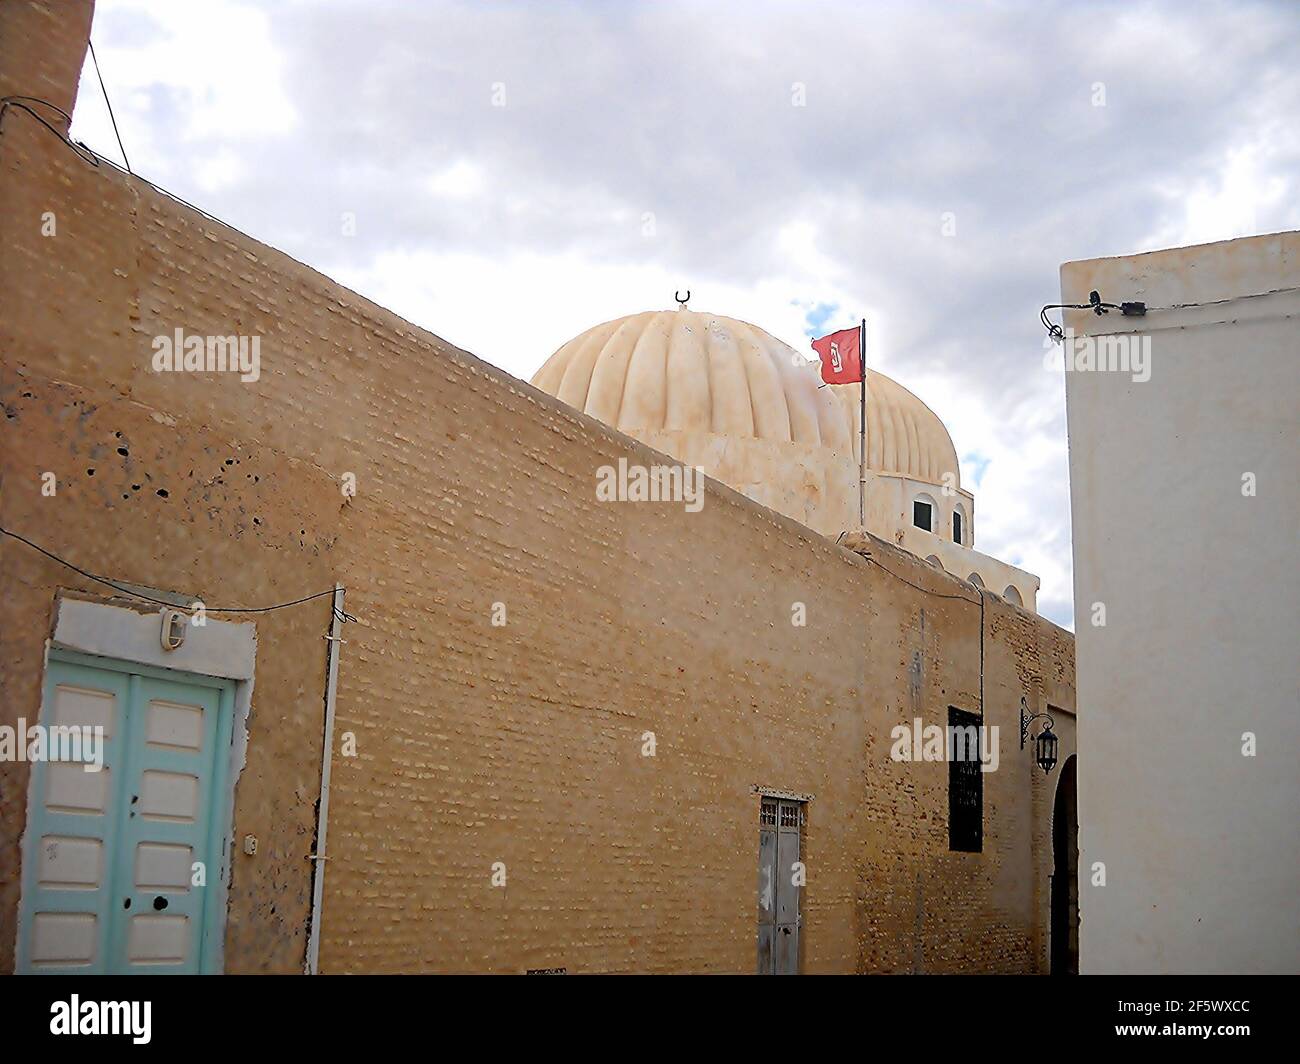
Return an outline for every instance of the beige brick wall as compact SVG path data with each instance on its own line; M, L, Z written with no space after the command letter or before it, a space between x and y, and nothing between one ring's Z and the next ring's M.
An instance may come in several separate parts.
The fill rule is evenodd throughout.
M227 604L261 605L344 583L350 612L339 680L337 734L355 733L357 757L335 757L321 959L323 971L750 971L754 968L759 784L811 794L805 850L805 971L1034 971L1045 966L1052 777L1045 781L1016 742L1019 697L1073 709L1073 637L1041 618L989 600L983 660L987 722L1001 727L1002 768L985 776L985 853L947 851L947 765L891 762L889 729L916 716L943 725L949 705L980 706L980 613L969 587L882 543L876 557L927 593L713 482L699 514L670 505L597 503L596 467L656 455L270 249L114 171L89 167L32 122L7 119L0 147L0 300L5 422L0 521L94 572ZM234 834L262 839L257 856L235 856L227 931L228 971L300 971L304 957L320 753L328 606L318 602L260 617L248 763L238 783ZM0 724L37 716L43 649L58 588L98 589L8 539L0 543L0 577L8 597L0 642ZM180 327L192 333L261 335L261 380L151 372L152 338ZM0 764L0 970L12 969L27 766ZM348 503L339 488L344 473L356 473L359 493ZM1058 716L1065 755L1073 749L1073 718ZM58 475L58 496L40 496L40 473ZM41 236L41 212L55 211L58 236ZM657 757L641 757L643 731L657 734ZM508 886L489 885L495 861L507 864ZM793 602L807 603L807 627L791 626ZM494 602L506 604L507 626L491 626Z
M93 0L0 0L0 97L21 96L42 99L71 115L77 98L78 81L85 55L94 6ZM38 108L40 114L66 134L68 125L55 112Z

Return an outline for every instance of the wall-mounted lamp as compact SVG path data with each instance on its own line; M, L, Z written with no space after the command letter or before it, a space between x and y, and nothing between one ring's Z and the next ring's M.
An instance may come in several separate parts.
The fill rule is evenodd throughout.
M1058 761L1058 738L1052 731L1054 721L1050 714L1043 712L1029 715L1027 701L1022 695L1020 713L1020 747L1024 748L1030 727L1033 721L1041 717L1046 720L1041 732L1034 738L1036 763L1043 769L1044 773L1049 773Z
M186 615L180 611L175 609L163 608L161 612L161 644L163 649L170 652L178 649L184 643L186 634Z

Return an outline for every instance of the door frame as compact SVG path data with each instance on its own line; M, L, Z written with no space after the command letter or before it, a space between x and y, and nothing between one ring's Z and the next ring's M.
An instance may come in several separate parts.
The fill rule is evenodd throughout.
M1048 972L1053 975L1078 975L1078 930L1079 926L1077 778L1077 754L1072 754L1064 760L1053 797L1051 817L1052 870L1049 875Z
M784 829L780 817L785 806L794 806L798 824L791 826L798 840L798 862L805 862L806 852L808 816L812 796L764 788L754 788L759 797L759 857L762 861L762 834L770 831L773 837L772 859L774 863L771 925L772 930L771 961L775 970L777 956L776 941L778 906L782 876L779 869L780 853L780 839ZM798 888L794 924L797 934L794 972L789 974L802 974L804 967L804 927L803 920L806 885ZM773 820L770 825L763 820L763 805L768 802L773 803ZM760 920L755 929L761 950L761 929L763 924ZM775 974L759 970L759 974Z
M225 890L211 889L228 883L231 853L230 803L222 800L230 777L230 758L222 754L232 746L235 683L231 680L104 657L53 647L47 656L38 724L51 723L51 664L66 664L126 675L131 692L137 687L128 677L140 676L214 689L218 692L218 717L212 761L212 778L204 799L212 814L202 860L208 865L202 905L202 927L198 942L198 970L200 974L219 974L221 970L220 943L224 940ZM36 890L34 879L38 871L38 833L31 830L34 810L42 803L48 760L33 764L28 787L27 820L21 847L21 882L16 959L24 956L23 900ZM105 889L111 891L123 853L106 853ZM116 817L122 808L115 795L112 805ZM126 778L118 779L118 787L126 786Z
M157 637L161 621L157 608L60 592L55 598L54 638L47 640L38 721L44 724L52 708L47 705L47 684L51 660L222 689L219 705L222 727L213 766L211 850L217 858L208 871L199 949L199 971L203 974L223 973L230 879L234 856L235 791L246 760L256 653L256 627L253 622L206 619L206 625L191 628L185 646L173 656L192 668L173 668ZM35 874L31 812L40 797L44 763L31 766L27 787L26 817L20 847L19 896L15 922L15 967L22 951L25 928L22 918L29 873Z

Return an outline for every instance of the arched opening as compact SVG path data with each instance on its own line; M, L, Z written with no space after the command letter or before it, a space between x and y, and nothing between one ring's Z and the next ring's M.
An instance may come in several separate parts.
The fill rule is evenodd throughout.
M1052 974L1078 974L1078 833L1076 767L1077 757L1072 755L1064 763L1057 786L1052 818L1053 866L1050 882L1049 969Z
M1017 588L1013 585L1007 585L1003 592L1002 597L1008 601L1018 606L1023 606L1023 600Z
M960 504L956 504L952 516L952 531L953 541L960 545L966 545L965 516L964 510Z
M926 558L926 561L942 571L944 567L940 559L936 555L931 555Z
M984 588L985 585L978 573L971 573L968 578L968 582L979 588Z

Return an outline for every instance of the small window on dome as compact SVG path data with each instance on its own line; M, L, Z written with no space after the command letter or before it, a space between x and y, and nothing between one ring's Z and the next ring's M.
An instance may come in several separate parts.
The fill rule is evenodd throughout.
M933 507L931 503L919 499L914 501L913 508L913 524L917 527L927 531L933 531Z
M952 517L952 527L953 541L958 544L963 544L964 540L963 513L959 510L954 510Z

